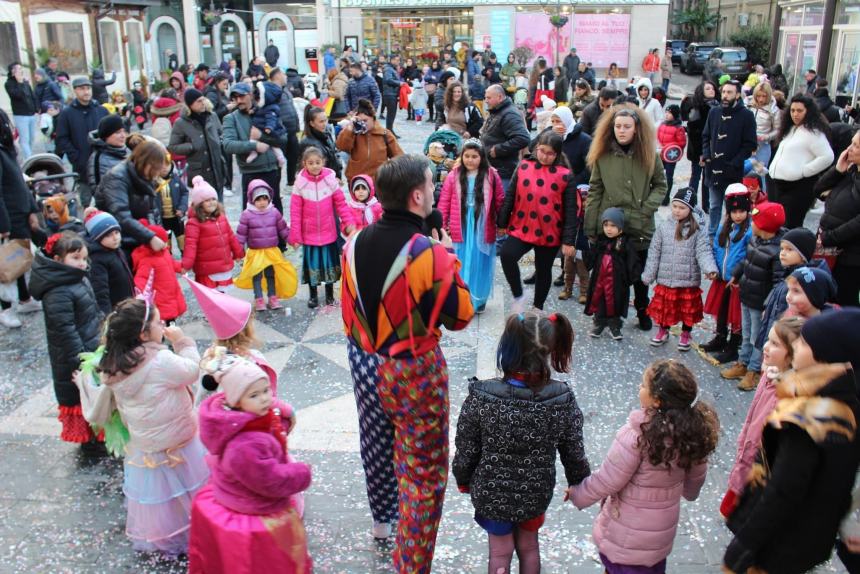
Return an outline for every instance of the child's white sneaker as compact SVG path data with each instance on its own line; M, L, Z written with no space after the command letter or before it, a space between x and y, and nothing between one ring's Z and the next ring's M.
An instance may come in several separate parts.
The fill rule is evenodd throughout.
M390 523L384 523L374 522L372 529L372 534L375 539L380 540L385 540L391 537L392 533L392 528Z
M32 313L37 312L42 310L42 306L41 302L34 299L35 298L31 298L25 302L19 303L16 309L17 313Z
M12 307L1 312L0 313L0 324L8 328L20 328L22 324L15 311Z

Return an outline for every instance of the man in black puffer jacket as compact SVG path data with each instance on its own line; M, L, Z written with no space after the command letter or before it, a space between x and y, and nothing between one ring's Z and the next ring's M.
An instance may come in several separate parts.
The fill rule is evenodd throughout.
M503 186L506 190L518 163L520 151L528 146L530 139L523 117L511 100L507 97L503 88L497 84L487 88L485 102L489 109L488 115L480 134L481 141L487 151L490 163L498 172L502 180Z
M279 103L280 119L287 132L287 142L285 153L287 164L287 184L291 186L294 184L299 158L297 133L299 129L298 115L293 100L293 96L290 89L287 89L288 79L286 75L278 68L274 68L270 73L270 80L283 88L281 98Z

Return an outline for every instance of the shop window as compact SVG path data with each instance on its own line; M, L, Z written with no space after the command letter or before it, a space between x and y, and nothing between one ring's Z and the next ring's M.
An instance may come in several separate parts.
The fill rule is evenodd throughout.
M116 21L102 20L98 22L101 52L101 66L107 75L114 71L121 72L123 69L121 55L119 49L120 44L119 29L119 25Z
M860 64L860 33L854 32L847 32L842 35L841 49L838 55L838 59L835 63L834 68L833 78L836 85L836 94L839 96L847 96L853 101L856 97L856 93L860 90L860 86L857 81L858 71L858 64Z
M803 19L803 6L797 6L793 7L784 7L781 14L781 20L780 22L782 27L791 26L798 26L802 25Z
M0 22L0 69L7 70L9 65L13 62L20 61L19 52L19 48L15 26L14 22Z
M140 70L144 68L144 59L142 41L142 23L134 21L126 21L125 26L126 34L128 38L128 42L127 46L128 52L128 65L130 71Z
M855 25L860 24L860 1L856 0L839 1L837 5L836 24L840 25L851 24Z
M53 56L58 58L59 64L59 69L66 71L74 75L85 75L89 73L86 56L83 24L79 22L45 22L39 24L40 45L49 49Z
M823 3L817 3L813 4L809 4L805 6L803 21L803 26L818 26L822 25L824 16L824 7Z

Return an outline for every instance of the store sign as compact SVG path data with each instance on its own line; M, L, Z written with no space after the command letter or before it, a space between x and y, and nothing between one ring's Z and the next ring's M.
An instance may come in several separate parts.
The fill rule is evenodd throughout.
M546 0L332 0L332 8L412 8L467 7L479 5L486 6L511 5L536 5L541 6L546 4ZM670 5L669 0L613 0L609 2L605 0L577 0L575 5L580 6L596 5L594 6L619 5Z
M582 59L592 62L594 68L608 68L610 64L614 62L621 68L628 67L629 50L630 14L574 14L573 45Z
M390 24L393 28L400 29L413 29L418 27L420 21L414 20L396 18L391 20L390 19Z

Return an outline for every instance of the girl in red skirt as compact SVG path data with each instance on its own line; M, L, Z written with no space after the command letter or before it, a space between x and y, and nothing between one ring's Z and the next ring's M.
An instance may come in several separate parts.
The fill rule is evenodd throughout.
M731 279L733 270L744 261L748 242L752 235L749 213L751 209L751 199L749 190L743 184L737 183L727 187L725 196L726 212L725 218L718 229L713 241L713 254L718 267L718 277L713 281L705 302L704 312L714 317L718 326L715 337L701 347L703 351L710 353L720 363L735 361L742 338L741 331L741 307L739 290Z
M711 280L717 276L717 269L712 250L709 244L706 228L701 227L704 216L695 206L696 200L695 190L686 186L678 190L671 202L672 216L660 225L651 241L645 269L641 277L642 282L646 284L657 283L647 313L660 328L650 342L654 346L660 346L668 341L670 327L680 322L682 326L682 332L678 346L678 351L689 351L691 344L692 326L701 321L703 317L702 292L700 288L702 270Z

